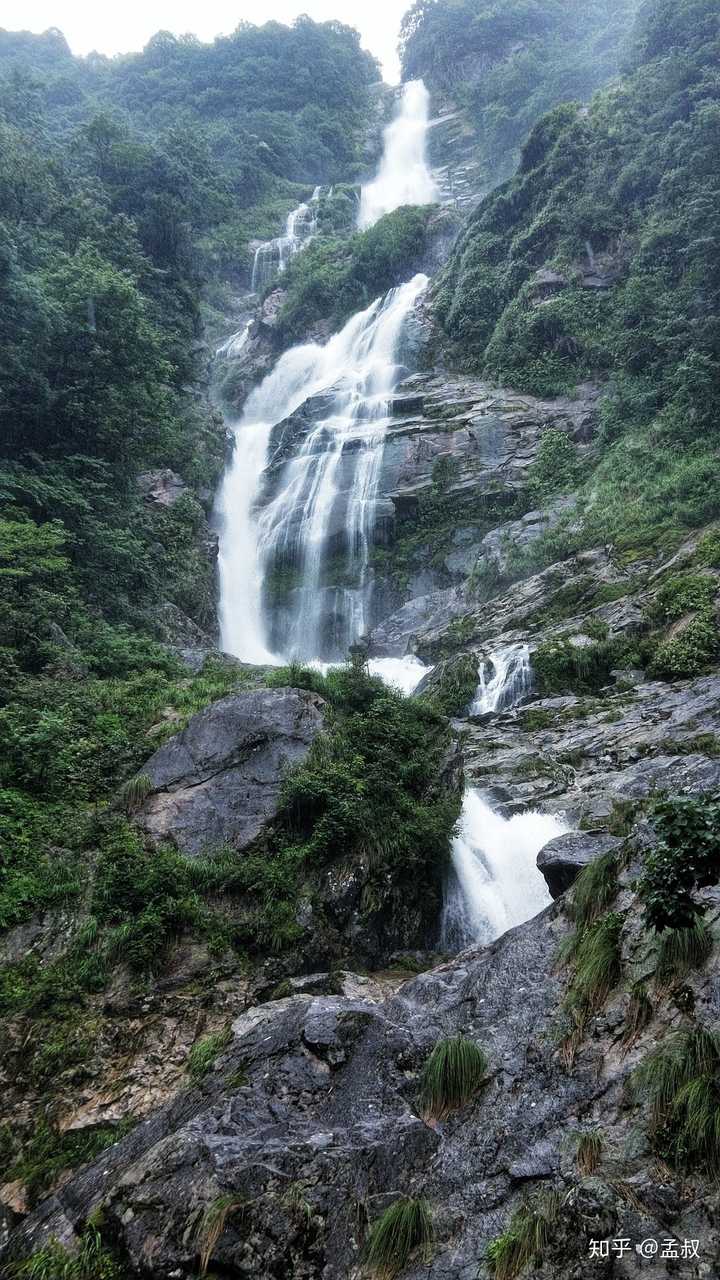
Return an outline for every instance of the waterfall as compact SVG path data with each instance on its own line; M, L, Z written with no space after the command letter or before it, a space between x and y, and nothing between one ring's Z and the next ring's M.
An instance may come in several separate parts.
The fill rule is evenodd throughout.
M473 944L486 945L506 931L530 919L552 901L545 880L536 865L537 853L550 840L568 829L557 817L536 812L523 813L506 819L495 813L476 790L469 788L465 793L459 832L453 842L451 879L447 888L442 923L442 944L447 950L456 951Z
M532 672L528 645L515 645L489 653L489 662L481 662L479 670L479 682L471 709L471 715L481 715L514 707L529 694L532 686Z
M358 225L362 229L372 226L381 216L403 205L434 203L438 198L438 190L426 158L426 139L429 116L429 95L423 81L417 80L405 84L397 116L385 130L383 156L375 179L362 188Z
M215 352L216 358L223 358L228 359L238 355L247 342L250 328L252 323L252 319L245 322L241 328L236 331L221 344L217 347Z
M368 562L375 532L377 499L389 402L402 371L397 362L397 351L407 317L429 281L420 274L355 316L324 345L306 344L286 352L260 386L251 393L235 432L235 450L219 496L221 617L222 647L246 661L264 662L274 653L286 658L339 660L367 628L372 583ZM272 430L282 422L290 432L288 458ZM267 635L262 604L263 588L281 596L272 600ZM277 443L281 459L262 480L272 442ZM285 420L308 402L297 426ZM268 497L264 505L257 506L258 496Z
M322 187L316 187L309 203L302 203L288 214L284 235L258 245L254 257L251 285L251 292L257 293L266 287L275 276L284 272L290 258L302 249L316 233L318 204Z

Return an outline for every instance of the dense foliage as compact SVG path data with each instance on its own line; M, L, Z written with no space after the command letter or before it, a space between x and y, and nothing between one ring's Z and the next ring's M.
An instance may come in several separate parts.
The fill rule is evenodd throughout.
M461 364L542 396L563 393L587 378L611 378L603 411L603 457L586 488L588 505L582 542L612 541L630 555L678 540L681 530L701 525L716 516L717 389L720 384L720 276L718 272L720 93L720 16L713 0L649 1L641 6L628 71L618 86L596 95L588 112L566 103L539 122L524 145L518 175L482 203L460 239L436 294L436 312Z
M488 190L512 173L528 131L544 113L562 101L585 99L617 73L626 36L639 0L417 0L403 20L401 37L403 72L407 79L422 77L433 90L460 103L476 127L479 157Z
M368 84L377 71L353 32L337 23L318 25L302 18L292 27L242 25L235 34L210 46L161 34L140 54L117 59L74 59L57 31L38 37L0 33L0 487L4 507L0 533L0 680L45 669L77 648L86 667L99 643L97 615L165 637L156 606L161 598L207 629L214 625L212 565L201 549L206 517L196 495L208 502L222 463L221 427L188 389L203 373L199 306L202 281L227 260L241 266L243 246L285 202L294 203L304 183L352 172ZM138 474L161 465L177 469L191 489L173 508L151 512L137 488Z
M428 242L428 225L433 215L432 207L404 206L382 218L369 229L344 238L322 236L292 259L283 279L283 288L287 290L287 297L280 312L277 325L278 340L284 344L300 341L319 320L330 321L336 328L352 314L367 307L374 299L406 280L423 265Z

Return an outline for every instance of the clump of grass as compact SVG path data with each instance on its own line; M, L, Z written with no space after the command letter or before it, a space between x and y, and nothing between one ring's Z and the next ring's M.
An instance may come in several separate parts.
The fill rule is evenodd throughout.
M625 1018L625 1028L623 1036L623 1045L627 1048L634 1043L652 1018L653 1012L653 1007L644 982L640 981L634 984L631 991Z
M610 913L587 927L577 930L561 950L561 959L574 964L574 973L563 1003L564 1010L572 1019L573 1027L564 1037L560 1047L561 1057L567 1066L571 1067L581 1043L588 1021L602 1006L619 983L621 975L621 937L623 918L619 913Z
M409 1262L414 1253L419 1251L424 1261L428 1261L433 1238L432 1216L427 1200L415 1198L403 1198L388 1208L371 1228L365 1252L365 1263L371 1274L378 1280L392 1280Z
M135 812L152 791L154 784L148 774L141 773L125 781L119 789L117 796L117 805L128 814Z
M635 1073L632 1083L635 1095L649 1101L651 1135L660 1154L672 1164L685 1169L701 1168L716 1177L720 1172L720 1034L695 1025L692 1029L677 1031L644 1060Z
M573 887L566 907L567 913L580 930L585 929L608 909L615 899L618 891L618 857L611 851L596 859L581 871Z
M468 1103L480 1088L487 1074L487 1058L475 1042L461 1035L457 1037L439 1040L423 1067L421 1086L424 1109L426 1116L439 1119Z
M218 1032L212 1033L196 1041L191 1048L188 1057L187 1067L188 1073L193 1083L198 1083L209 1073L218 1055L230 1042L232 1038L231 1027L227 1026Z
M602 1136L598 1130L583 1133L579 1135L576 1152L576 1164L581 1177L589 1176L596 1170L600 1163L603 1145Z
M620 942L623 920L619 913L610 913L585 929L576 945L574 957L575 971L567 998L568 1007L581 1014L584 1020L602 1007L619 982L621 974L621 957Z
M669 928L662 931L658 936L656 972L656 980L664 986L687 976L692 970L701 968L705 964L713 949L713 935L701 915L697 915L693 923L687 927Z
M524 1268L532 1263L539 1264L552 1237L553 1229L560 1213L560 1196L552 1192L541 1197L535 1205L528 1203L522 1205L513 1215L505 1232L490 1243L486 1253L486 1260L493 1276L498 1280L513 1280Z
M198 1227L196 1236L200 1258L200 1275L205 1276L215 1248L225 1229L228 1217L238 1213L242 1213L246 1205L246 1200L233 1193L226 1193L216 1198L207 1208L203 1214Z
M78 1250L72 1254L56 1240L52 1240L25 1260L8 1264L2 1274L9 1280L122 1280L122 1273L117 1263L105 1246L97 1227L91 1226L84 1232Z

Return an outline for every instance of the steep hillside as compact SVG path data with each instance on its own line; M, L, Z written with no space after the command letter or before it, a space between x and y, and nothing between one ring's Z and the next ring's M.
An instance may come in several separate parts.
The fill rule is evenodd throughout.
M720 203L718 184L718 63L720 23L715 5L696 0L642 6L633 46L633 68L617 87L597 95L588 111L564 104L537 125L524 146L518 175L486 200L472 216L435 291L434 312L451 343L450 359L462 367L534 395L557 396L590 379L605 384L597 465L581 470L583 521L569 539L575 548L612 540L628 562L650 550L676 546L685 532L718 516L713 477L716 471L718 359L718 280L715 249ZM568 485L556 457L546 475L556 492Z
M617 75L639 0L481 0L417 0L403 20L401 39L403 75L408 79L423 77L445 112L459 109L472 133L472 146L467 148L467 162L477 190L488 191L513 173L528 132L543 114L559 103L574 100L587 101L595 90ZM438 145L437 164L447 163Z

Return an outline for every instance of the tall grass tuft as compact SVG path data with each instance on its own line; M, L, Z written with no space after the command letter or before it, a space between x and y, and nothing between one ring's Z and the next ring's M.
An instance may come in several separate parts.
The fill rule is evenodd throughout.
M698 915L692 925L686 927L665 929L658 936L656 972L656 979L660 985L665 986L685 977L693 970L702 968L711 954L713 947L713 936L702 916Z
M456 1037L440 1040L431 1053L423 1069L421 1083L422 1096L425 1115L439 1119L468 1103L482 1086L487 1074L487 1058L475 1042L461 1035Z
M622 1041L624 1047L628 1048L634 1043L651 1020L653 1015L653 1005L648 994L647 988L644 982L638 981L632 987L625 1016L625 1023Z
M217 1057L232 1040L232 1032L230 1026L201 1038L193 1044L188 1055L187 1070L193 1083L198 1083L209 1073Z
M428 1261L433 1238L432 1218L430 1208L425 1199L404 1198L389 1207L371 1228L365 1254L365 1263L371 1274L378 1280L391 1280L406 1267L414 1254L418 1251L424 1261Z
M647 1057L634 1074L632 1083L635 1094L649 1102L651 1134L660 1153L678 1168L700 1168L717 1177L720 1171L720 1034L695 1025L692 1029L677 1031Z
M118 807L128 814L134 813L153 790L153 783L148 774L142 773L127 779L118 790L116 801Z
M601 1133L596 1130L583 1133L578 1138L576 1154L576 1164L579 1172L583 1177L591 1175L598 1167L601 1159L603 1143Z
M568 1007L583 1021L600 1009L619 982L621 974L621 947L620 943L623 921L622 916L616 913L610 913L587 928L583 933L577 945L574 956L575 970L567 998Z
M200 1275L205 1276L215 1248L225 1229L228 1217L244 1211L246 1204L244 1199L233 1193L227 1193L216 1198L205 1211L200 1221L197 1231L197 1241L200 1258Z
M618 888L618 859L616 854L611 851L596 859L580 872L569 896L566 909L569 916L581 930L586 928L609 908L617 896Z
M495 1280L512 1280L527 1266L534 1262L539 1264L552 1238L553 1230L560 1213L560 1196L556 1193L550 1192L541 1197L534 1205L529 1203L522 1205L513 1215L505 1232L489 1244L486 1254L486 1261Z

